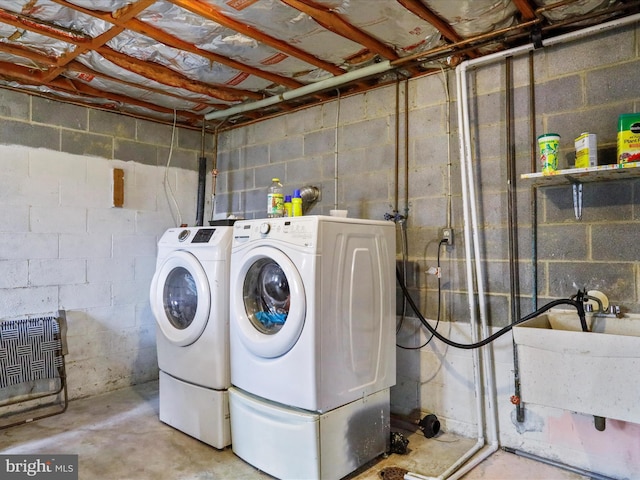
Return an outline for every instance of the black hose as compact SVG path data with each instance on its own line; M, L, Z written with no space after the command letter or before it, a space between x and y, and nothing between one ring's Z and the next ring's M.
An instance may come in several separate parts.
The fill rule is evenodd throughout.
M464 344L453 341L443 336L435 329L431 326L420 312L402 280L399 269L396 268L396 276L399 284L407 301L422 323L431 333L434 336L446 344L461 349L473 349L482 347L492 342L509 331L515 326L533 318L547 311L556 306L564 304L575 307L581 323L582 331L587 332L588 330L583 303L579 293L577 300L569 299L560 299L551 301L532 313L520 319L501 329L497 332L478 342L470 344Z

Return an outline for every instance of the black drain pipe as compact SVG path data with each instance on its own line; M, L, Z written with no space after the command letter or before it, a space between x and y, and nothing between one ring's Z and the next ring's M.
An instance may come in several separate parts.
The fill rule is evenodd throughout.
M205 123L203 120L201 140L201 155L198 160L198 179L197 202L196 222L196 226L203 226L204 222L205 193L206 179L206 166L207 160L204 154L205 132Z

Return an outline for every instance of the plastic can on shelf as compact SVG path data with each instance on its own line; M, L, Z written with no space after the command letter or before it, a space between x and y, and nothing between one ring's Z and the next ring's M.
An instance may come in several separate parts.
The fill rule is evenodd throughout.
M540 159L542 171L543 174L554 174L558 169L558 152L560 137L560 135L555 133L547 133L539 136L538 139L538 143L540 151Z

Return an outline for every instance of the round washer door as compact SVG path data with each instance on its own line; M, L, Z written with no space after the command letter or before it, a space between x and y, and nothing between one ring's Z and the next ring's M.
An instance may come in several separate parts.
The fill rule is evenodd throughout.
M186 346L196 341L203 332L209 318L211 302L210 289L207 276L200 262L190 253L183 251L174 251L166 260L156 272L153 278L150 293L151 307L159 327L168 341L179 346Z
M239 261L239 268L232 285L232 305L236 315L232 318L237 335L248 350L254 355L265 358L273 358L283 355L293 347L301 334L304 324L306 312L306 303L304 287L298 271L292 261L282 252L276 248L261 246L249 250Z

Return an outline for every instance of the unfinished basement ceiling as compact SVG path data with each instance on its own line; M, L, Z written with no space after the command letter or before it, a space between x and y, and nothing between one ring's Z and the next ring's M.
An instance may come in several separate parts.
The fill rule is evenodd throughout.
M215 127L231 127L374 87L401 78L417 77L455 65L461 61L639 12L639 1L599 0L357 0L0 0L0 86L43 96L156 121L197 128L211 128L214 122L205 122L205 115L249 102L261 100L388 60L394 69L293 99L215 120Z

